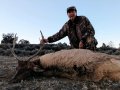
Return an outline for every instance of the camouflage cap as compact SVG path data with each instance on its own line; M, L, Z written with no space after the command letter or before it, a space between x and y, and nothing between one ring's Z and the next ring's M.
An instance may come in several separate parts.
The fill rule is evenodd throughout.
M71 11L76 11L77 13L77 10L75 6L72 6L67 8L67 13L69 13Z

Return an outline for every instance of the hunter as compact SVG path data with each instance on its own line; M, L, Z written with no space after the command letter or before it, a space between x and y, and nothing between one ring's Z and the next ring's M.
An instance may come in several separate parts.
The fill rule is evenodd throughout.
M96 49L97 41L94 36L95 35L95 31L92 25L88 19L86 18L88 17L82 16L77 16L77 11L76 7L72 6L70 7L68 7L67 10L67 14L69 18L69 19L63 26L60 30L60 31L55 34L54 35L49 37L46 40L45 38L41 40L41 43L50 43L55 42L67 36L68 36L70 43L70 44L72 47L73 48L87 49L94 50Z

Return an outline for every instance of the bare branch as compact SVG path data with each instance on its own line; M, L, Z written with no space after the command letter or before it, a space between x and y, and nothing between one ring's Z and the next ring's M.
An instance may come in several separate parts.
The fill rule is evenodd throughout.
M12 54L15 58L16 59L20 61L19 57L15 54L14 50L17 39L16 34L15 35L13 42L13 47L11 49L10 44L8 45L10 49Z
M43 40L44 38L42 31L40 30L41 36Z
M27 61L29 61L33 58L38 55L41 50L42 50L43 46L40 46L39 50L33 55L28 58Z
M11 50L12 55L16 58L15 59L19 60L20 61L19 57L20 59L20 57L17 56L14 51L15 45L17 40L16 33L13 41L13 47L11 48L9 44L9 47ZM39 44L41 45L39 49L35 54L31 56L27 59L25 60L29 61L33 58L38 55L38 54L42 49L44 45L45 44ZM44 39L44 37L41 31L40 31L42 39Z
M43 46L40 46L39 50L33 55L26 60L29 61L36 56L37 56L42 49L44 45L45 44L39 44ZM44 37L40 29L41 36L43 40L44 38Z

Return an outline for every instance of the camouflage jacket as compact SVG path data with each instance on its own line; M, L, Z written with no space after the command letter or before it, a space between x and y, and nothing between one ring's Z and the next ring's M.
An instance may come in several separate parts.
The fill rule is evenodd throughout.
M48 37L49 44L50 43L51 43L59 40L67 36L68 36L71 46L75 48L79 48L79 43L80 41L85 42L88 35L89 36L93 36L94 37L95 32L93 27L88 19L84 16L77 16L74 21L69 20L69 21L66 22L60 30L60 31L55 34L52 36Z

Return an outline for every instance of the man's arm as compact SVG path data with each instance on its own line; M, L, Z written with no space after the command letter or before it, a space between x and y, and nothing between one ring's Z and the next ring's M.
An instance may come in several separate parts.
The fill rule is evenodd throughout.
M83 35L81 40L85 40L87 37L88 36L94 36L95 35L95 31L91 23L88 18L84 17L86 29L86 33Z
M83 48L84 46L83 42L86 41L87 37L90 36L94 36L95 35L95 31L92 25L88 19L89 18L83 17L83 19L85 23L84 22L86 29L86 31L82 37L80 43L79 44L79 48Z
M67 25L65 23L64 26L60 29L61 30L52 36L48 37L48 39L47 39L49 43L51 43L59 40L65 37L66 35L67 37Z

